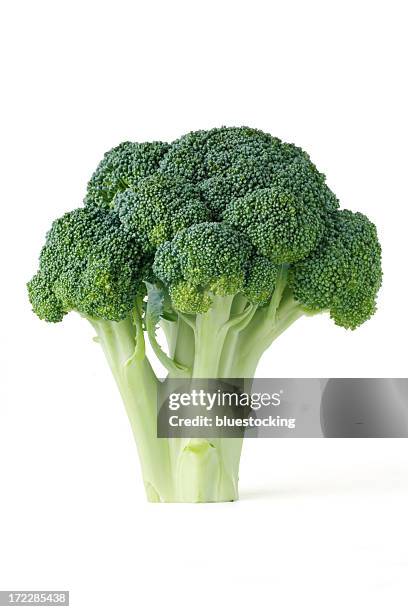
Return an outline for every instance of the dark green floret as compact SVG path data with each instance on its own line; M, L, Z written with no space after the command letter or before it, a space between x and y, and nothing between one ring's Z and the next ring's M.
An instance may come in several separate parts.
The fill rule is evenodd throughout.
M224 218L236 229L245 233L250 241L257 250L276 264L296 262L309 254L323 235L324 227L323 220L313 207L292 192L275 188L265 188L256 190L244 197L233 201L225 212Z
M190 228L180 231L171 242L165 243L158 248L153 267L153 271L162 282L167 285L175 308L185 312L202 312L209 309L212 300L204 297L209 293L221 296L235 294L244 286L246 266L250 256L250 247L239 233L224 224L213 222L208 222L195 225Z
M124 142L106 153L89 181L85 201L86 205L96 205L102 207L111 207L113 198L117 193L136 186L139 180L155 172L163 156L170 146L161 142L143 143Z
M256 255L249 260L247 267L244 284L242 292L251 303L262 306L267 304L270 300L276 286L277 278L279 267L265 257Z
M68 213L53 223L40 256L40 270L28 285L30 299L34 310L40 318L53 322L60 321L67 312L74 310L88 316L111 320L124 319L133 307L141 280L140 275L140 245L121 224L116 213L94 208L81 208Z
M376 296L380 287L382 278L381 263L381 250L375 226L364 215L346 210L342 210L332 214L326 226L326 233L319 245L305 260L297 263L291 270L291 284L295 298L307 308L313 310L328 310L335 323L346 328L354 329L363 323L373 315L376 309Z
M191 183L186 183L177 177L172 177L157 173L139 181L134 191L129 189L116 196L113 205L125 227L136 232L139 237L143 237L143 243L146 251L152 251L162 243L173 238L178 231L196 224L209 220L209 213L205 205L200 199L196 189Z

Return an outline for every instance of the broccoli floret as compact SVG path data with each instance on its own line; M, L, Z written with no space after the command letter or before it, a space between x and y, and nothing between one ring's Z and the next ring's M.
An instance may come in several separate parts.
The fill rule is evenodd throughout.
M116 196L113 205L125 227L136 232L143 241L146 251L152 251L162 243L174 237L178 231L196 224L206 221L210 218L209 213L204 203L200 199L196 189L192 184L187 183L176 177L171 177L157 173L139 181L134 191L129 189Z
M39 318L48 322L60 322L67 313L61 300L56 295L53 289L53 284L49 282L48 276L46 272L40 271L28 282L28 291L29 297L33 310Z
M157 399L162 385L150 364L145 341L172 378L253 378L260 358L273 341L300 317L328 312L338 326L354 330L375 313L377 294L381 284L381 251L375 226L362 214L339 209L339 202L305 151L254 128L224 128L192 132L171 143L124 143L107 152L89 182L84 206L67 214L53 223L41 252L39 270L27 286L33 310L44 321L59 322L70 311L78 312L92 323L123 398L138 445L147 494L150 501L219 501L236 499L241 440L171 440L156 438ZM160 325L167 341L167 350L161 347L155 331Z
M124 142L106 153L89 181L84 204L111 208L113 198L117 193L136 186L139 180L155 172L163 156L170 146L166 143L161 142L143 143Z
M221 296L234 295L241 292L251 302L257 304L265 303L272 293L275 286L278 268L268 259L258 255L253 257L253 250L243 235L224 223L208 222L193 226L178 233L172 241L164 243L156 252L153 270L157 276L168 288L175 309L187 313L201 313L209 310L212 303L211 295Z
M195 225L178 233L171 243L166 243L158 248L153 267L153 271L161 281L167 285L175 308L183 312L202 312L208 310L212 301L204 296L209 293L222 296L236 294L244 285L246 263L249 258L250 248L240 234L224 224L213 222L208 222Z
M292 192L273 187L256 190L244 197L233 201L227 209L224 216L236 229L244 232L257 250L276 264L291 263L304 258L311 252L323 235L324 227L323 220L314 207Z
M295 299L312 311L328 310L336 324L346 328L354 329L363 323L373 315L376 309L376 296L380 287L382 278L381 263L381 250L375 226L364 215L346 210L333 212L327 223L325 236L316 249L305 259L292 267L290 275L290 281Z
M120 222L118 216L113 212L91 208L80 208L66 214L54 222L47 236L46 243L41 252L39 273L28 283L29 295L34 310L39 317L52 322L60 321L67 312L74 310L86 316L116 321L125 318L132 309L141 281L140 275L141 253L139 244Z
M242 292L251 303L262 306L268 303L273 293L276 286L279 267L270 260L263 256L255 255L249 260L246 271Z

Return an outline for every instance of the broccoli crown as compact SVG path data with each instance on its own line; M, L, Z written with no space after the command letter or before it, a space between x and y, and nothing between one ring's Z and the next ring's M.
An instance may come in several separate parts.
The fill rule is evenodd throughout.
M336 324L352 329L356 328L373 315L376 307L375 300L382 280L381 263L381 251L375 226L362 214L344 210L333 213L327 224L325 235L315 250L304 260L296 263L290 270L290 282L296 299L310 310L328 310Z
M308 311L329 310L335 322L347 328L356 328L375 312L375 300L381 281L381 252L375 228L363 215L339 210L338 200L306 153L299 148L254 128L224 128L192 132L171 143L124 143L107 152L89 181L84 207L67 214L53 224L40 257L40 270L28 285L34 312L47 321L58 321L71 309L91 316L115 320L123 319L131 309L144 281L165 283L175 309L188 313L204 312L211 307L211 295L244 294L248 300L261 306L268 302L274 290L280 265L287 268L289 282L295 299Z
M75 310L91 317L115 320L123 319L133 307L137 293L140 288L141 254L139 244L120 222L116 213L100 209L80 208L66 214L55 221L47 235L46 243L40 255L40 270L28 284L29 296L34 311L42 319L52 322L59 322L68 311Z
M160 162L160 170L167 174L180 177L198 186L202 197L213 216L214 220L221 220L225 210L238 198L244 197L258 188L275 187L279 190L285 189L304 199L305 203L324 210L338 207L337 199L324 184L325 176L319 173L307 154L298 147L291 145L258 130L244 127L242 128L223 128L206 131L191 132L174 143Z

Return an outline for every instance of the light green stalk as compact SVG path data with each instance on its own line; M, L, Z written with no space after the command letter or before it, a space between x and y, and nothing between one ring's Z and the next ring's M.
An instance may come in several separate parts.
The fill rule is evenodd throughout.
M223 439L219 438L205 439L192 438L168 440L177 476L177 495L180 500L211 501L232 501L238 499L238 476L242 439ZM188 346L194 345L192 379L218 378L220 374L220 358L226 338L235 318L230 314L234 296L212 296L212 307L208 312L197 315L194 319L185 316L181 318L182 322L193 331L194 337L183 328ZM192 357L182 339L176 345L175 355L180 359L184 356Z
M156 437L157 425L157 387L159 383L149 362L144 355L144 347L138 353L136 341L137 330L133 320L129 317L121 322L114 322L89 319L97 334L97 339L102 347L122 397L137 445L147 496L150 501L158 501L171 496L171 476L169 470L169 453L167 441Z
M197 439L157 439L157 394L161 383L157 378L145 354L141 304L138 304L131 316L121 322L113 322L89 319L94 327L122 396L137 444L147 496L152 502L207 502L232 501L238 499L238 478L242 439ZM194 316L179 314L177 321L162 321L169 348L168 355L157 345L153 329L148 330L149 340L154 339L156 355L167 368L171 377L202 379L227 378L252 378L259 360L266 348L290 325L304 313L286 289L285 270L281 270L276 290L268 307L259 308L249 304L243 296L212 296L212 308L206 313Z

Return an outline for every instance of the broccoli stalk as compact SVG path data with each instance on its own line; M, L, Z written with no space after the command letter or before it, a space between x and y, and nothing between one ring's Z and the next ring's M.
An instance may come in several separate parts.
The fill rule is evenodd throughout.
M140 307L134 314L119 322L88 318L95 330L122 397L137 445L147 497L149 501L210 502L235 500L238 496L238 478L242 439L165 439L156 437L157 406L156 401L159 385L163 384L156 376L145 353L145 342ZM160 361L169 371L169 376L204 378L252 377L262 353L256 341L247 353L248 343L237 340L241 333L252 324L252 333L258 333L261 337L268 328L269 336L264 340L271 342L283 329L281 323L273 327L267 324L268 315L272 316L271 307L278 298L275 292L268 309L264 309L255 325L253 320L256 308L250 305L243 309L242 304L248 302L240 295L223 297L212 295L212 306L207 312L188 317L180 313L175 321L162 320L173 345L173 351L169 345L170 356L165 356L157 346L153 347ZM283 317L285 327L289 324L286 312ZM191 362L191 346L196 349ZM187 366L180 366L185 357ZM279 311L277 303L272 309Z
M156 434L158 379L145 352L147 342L171 378L253 378L260 358L277 337L301 317L327 312L337 325L354 330L374 315L381 278L381 250L374 225L362 214L340 209L337 199L304 151L262 132L248 128L225 128L189 133L173 143L123 143L106 154L90 180L84 205L54 221L40 255L40 269L27 285L34 313L47 322L58 322L72 310L88 320L94 328L124 402L138 448L148 500L191 502L237 500L239 465L243 439L159 439ZM161 347L155 334L161 326L167 341L167 347Z
M147 496L150 501L172 500L172 480L169 461L167 440L156 438L156 402L158 381L149 361L144 354L144 348L140 349L135 338L136 328L130 316L120 322L89 319L97 334L97 339L103 350L123 400L137 445Z
M242 439L215 439L211 440L195 439L165 439L156 437L157 401L158 386L162 384L157 378L145 354L143 336L137 333L141 328L141 320L135 321L128 317L120 322L104 321L90 319L106 357L122 397L137 445L147 497L149 501L176 501L191 502L236 500L238 493L238 473ZM209 350L208 338L198 339L197 353L201 357L197 360L199 372L194 366L193 372L205 377L218 377L218 372L211 362L207 373L207 358L217 351ZM210 333L219 329L219 317L213 312L206 316L205 328ZM182 338L176 337L176 345L180 346L189 336L181 332ZM217 310L225 316L228 309L227 304L221 304ZM182 375L187 377L187 371Z

